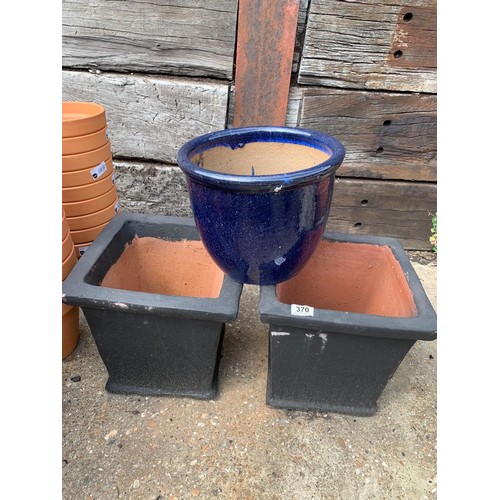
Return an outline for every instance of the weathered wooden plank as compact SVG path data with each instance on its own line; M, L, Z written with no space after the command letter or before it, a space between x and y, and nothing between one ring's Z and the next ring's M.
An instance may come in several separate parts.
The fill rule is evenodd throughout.
M309 10L310 0L300 0L299 12L298 15L296 35L292 69L292 73L296 74L299 68L299 64L302 53L308 14Z
M112 0L62 0L62 52L63 68L94 68L124 72L133 71L160 74L164 73L189 76L206 76L231 79L233 75L233 67L238 1L234 0L134 0L127 1Z
M406 249L413 250L433 250L429 242L432 214L436 212L436 202L437 186L433 184L407 182L349 179L337 178L334 190L334 195L327 225L327 229L344 233L355 234L377 235L398 238Z
M303 97L303 92L301 88L297 87L291 87L289 92L287 110L285 126L294 127L298 126L302 103Z
M178 150L185 142L198 135L225 128L226 113L228 97L228 84L219 82L199 81L188 79L107 74L96 75L86 72L62 71L63 100L84 101L93 101L103 105L106 109L109 135L113 157L122 157L157 160L175 164Z
M431 184L348 179L338 178L335 185L332 205L326 229L352 234L365 234L394 237L400 240L405 248L411 250L433 250L429 242L432 215L436 210L436 186ZM116 173L116 184L121 207L123 211L183 216L192 216L185 175L177 166L117 160L114 164Z
M315 129L336 137L345 145L346 153L344 161L338 172L338 176L427 181L437 181L436 157L437 153L437 99L435 95L423 94L398 94L377 92L355 91L308 87L303 89L303 99L299 121L301 127Z
M115 183L122 211L157 214L175 216L192 216L192 212L184 173L177 167L170 165L123 161L115 161Z
M403 3L392 0L353 0L348 2L335 0L311 0L303 51L299 70L298 83L350 88L406 91L436 93L437 85L436 69L432 55L436 53L436 0L425 0ZM411 19L401 25L402 17L412 13ZM417 29L407 33L404 29L411 30L411 25L417 25ZM423 16L426 26L420 26ZM398 42L398 47L392 44ZM395 53L400 49L402 53Z
M299 8L299 0L239 0L235 82L234 115L233 122L235 127L266 125L281 125L285 124Z

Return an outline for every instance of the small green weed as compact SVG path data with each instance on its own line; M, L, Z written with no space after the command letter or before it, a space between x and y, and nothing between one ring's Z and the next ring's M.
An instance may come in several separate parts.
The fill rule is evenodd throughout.
M433 250L436 254L437 252L437 213L435 213L432 218L431 236L429 237L429 241L433 246Z

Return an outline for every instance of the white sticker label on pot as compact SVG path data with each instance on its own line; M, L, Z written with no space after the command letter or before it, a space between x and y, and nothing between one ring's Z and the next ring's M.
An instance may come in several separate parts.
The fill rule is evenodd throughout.
M314 307L306 305L291 304L291 314L295 316L310 316L310 317L314 316Z
M114 207L115 214L116 213L118 212L120 208L120 204L119 201L117 201Z
M89 172L94 180L95 180L102 176L107 169L107 167L105 161L103 161Z

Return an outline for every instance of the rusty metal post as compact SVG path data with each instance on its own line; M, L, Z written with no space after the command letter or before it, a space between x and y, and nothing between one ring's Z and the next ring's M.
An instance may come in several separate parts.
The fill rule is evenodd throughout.
M234 113L233 126L281 125L285 124L292 65L300 0L239 0L235 80Z

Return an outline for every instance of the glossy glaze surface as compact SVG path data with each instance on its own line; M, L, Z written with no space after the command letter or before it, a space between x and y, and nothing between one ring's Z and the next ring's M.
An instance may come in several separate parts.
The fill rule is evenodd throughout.
M242 283L269 285L284 281L292 277L305 265L321 239L325 226L333 194L335 172L342 162L345 153L343 145L334 138L311 130L282 127L248 127L221 131L198 137L187 143L179 150L178 163L186 175L193 213L201 238L211 256L224 272L236 281ZM290 144L305 146L324 152L324 162L303 169L291 168L289 172L282 168L282 160L278 174L272 164L273 158L269 159L269 175L262 175L265 170L258 168L259 175L245 175L228 173L214 164L204 168L196 164L204 153L214 148L226 147L230 156L232 150L244 151L246 144L257 142L284 143L284 155Z

